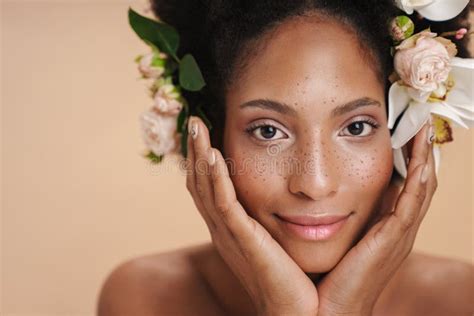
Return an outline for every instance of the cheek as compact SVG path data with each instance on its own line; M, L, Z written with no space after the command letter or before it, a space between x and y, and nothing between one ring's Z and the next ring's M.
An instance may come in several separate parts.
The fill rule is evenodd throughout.
M369 209L374 206L389 183L393 170L393 162L392 149L389 141L375 142L366 148L359 147L346 153L346 157L343 162L342 167L343 171L341 175L346 186L350 186L348 189L354 197L357 197L358 204L364 209Z
M259 217L259 210L266 210L271 202L275 197L275 194L285 189L285 178L281 173L277 172L274 161L262 152L256 152L249 150L238 148L234 150L230 150L226 159L228 163L230 175L238 198L241 203L247 212L255 218Z
M371 187L376 187L381 186L386 183L391 176L393 167L392 149L390 147L382 148L378 147L369 151L353 152L351 153L351 157L346 160L345 167L347 171L347 175L351 180L351 181L359 184L362 190Z

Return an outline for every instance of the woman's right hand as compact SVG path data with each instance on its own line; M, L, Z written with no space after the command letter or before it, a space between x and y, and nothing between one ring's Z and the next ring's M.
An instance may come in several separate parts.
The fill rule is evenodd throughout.
M187 140L188 152L186 187L190 192L197 207L208 227L213 243L223 259L239 280L250 296L254 303L259 315L317 315L318 305L318 296L316 288L311 280L261 224L249 216L236 198L236 193L228 172L227 166L220 151L210 146L209 131L203 121L194 115L188 122L189 135ZM214 153L214 164L209 162Z

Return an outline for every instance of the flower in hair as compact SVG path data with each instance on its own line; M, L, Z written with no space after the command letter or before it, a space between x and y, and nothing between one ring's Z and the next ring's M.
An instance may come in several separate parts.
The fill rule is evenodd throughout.
M156 157L153 161L160 159L158 157L172 153L177 153L180 149L179 136L176 131L176 116L162 115L153 108L144 112L140 116L140 121L142 129L142 137L145 143L151 152L147 153L149 158Z
M165 69L165 63L166 55L160 52L153 51L145 55L141 55L137 57L136 61L139 65L138 68L143 78L158 78L164 73Z
M395 42L400 42L410 37L414 32L414 24L411 20L411 19L406 16L398 16L392 20L391 27L391 31L392 37Z
M404 41L396 47L397 52L394 57L394 67L403 82L409 87L408 89L413 98L421 102L425 102L431 93L443 86L451 69L449 52L444 45L435 39L437 34L425 31Z
M181 59L177 54L179 43L179 35L173 27L162 22L153 20L141 15L129 8L128 15L130 25L135 32L151 49L150 53L138 56L136 60L141 78L153 82L149 86L150 97L154 100L152 107L139 116L142 138L148 150L144 156L154 163L160 163L166 155L177 153L187 156L186 140L187 136L186 126L189 116L194 115L200 116L211 130L212 126L199 105L191 107L183 96L183 91L198 92L202 90L205 84L202 74L193 56L186 53Z
M410 15L414 13L414 11L418 12L421 16L429 20L434 21L443 21L451 19L459 15L468 4L470 0L396 0L395 2L398 7L406 13Z
M456 47L451 41L428 30L424 30L407 38L395 46L394 53L394 64L395 72L391 77L392 84L389 90L388 107L388 129L394 129L391 137L395 169L405 178L407 174L407 163L403 155L402 147L417 134L427 120L431 118L434 129L434 143L433 150L436 172L438 172L440 160L440 146L453 140L451 124L465 128L474 126L473 84L474 68L474 59L456 57L457 51ZM450 36L458 32L449 32Z
M183 101L179 91L179 87L172 84L170 76L167 78L159 78L152 87L151 89L154 102L154 108L159 112L163 114L174 115L178 115L183 107Z

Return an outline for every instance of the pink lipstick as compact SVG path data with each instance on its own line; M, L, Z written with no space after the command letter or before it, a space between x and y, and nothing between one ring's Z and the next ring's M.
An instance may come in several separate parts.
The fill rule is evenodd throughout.
M296 216L277 215L284 228L290 233L298 237L308 240L327 240L333 236L342 229L350 214L346 215L328 216L321 216L317 217L308 215Z

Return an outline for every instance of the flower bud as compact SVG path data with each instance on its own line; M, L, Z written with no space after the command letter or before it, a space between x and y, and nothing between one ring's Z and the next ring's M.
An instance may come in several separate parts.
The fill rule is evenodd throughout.
M391 25L391 35L394 41L396 42L400 42L408 38L413 35L415 27L414 24L410 18L406 16L398 16L392 20Z
M153 52L140 57L137 60L138 64L138 68L144 79L145 78L158 78L164 73L165 69L165 60L162 56L160 52L160 54Z

